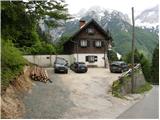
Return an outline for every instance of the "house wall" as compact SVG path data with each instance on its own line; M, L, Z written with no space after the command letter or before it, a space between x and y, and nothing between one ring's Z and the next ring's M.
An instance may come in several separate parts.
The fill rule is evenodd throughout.
M107 51L108 47L105 36L101 33L100 32L100 31L96 29L94 25L89 25L86 29L82 30L73 40L74 41L77 43L78 43L78 53L104 53L104 52L105 48ZM82 48L80 45L80 40L88 40L89 44L90 45L85 48ZM101 40L103 42L103 46L100 48L96 48L94 45L94 41L95 41L97 40ZM88 35L87 29L90 28L94 29L95 33L91 35L89 33ZM73 50L75 51L72 53L76 53L77 51L77 46L75 43L74 48Z
M90 66L103 67L104 67L105 63L104 62L104 54L78 54L78 61L81 62L85 62L86 64L86 65ZM94 56L92 55L97 56L97 61L93 62L95 63L90 63L86 61L86 56ZM108 69L109 65L108 67L109 63L108 65L108 60L106 56L105 55L106 60L106 64L108 66L106 66ZM73 55L75 59L76 62L77 60L77 54L73 54Z

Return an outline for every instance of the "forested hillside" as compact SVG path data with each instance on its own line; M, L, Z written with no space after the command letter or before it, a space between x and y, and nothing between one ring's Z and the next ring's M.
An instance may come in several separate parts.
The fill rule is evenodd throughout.
M40 29L39 28L39 23L40 19L41 19L45 20L45 24L53 28L59 26L58 20L67 20L69 17L69 13L68 15L66 5L63 1L57 0L53 0L52 2L42 1L32 1L28 2L16 1L2 1L1 4L1 26L2 48L2 63L1 68L2 66L2 85L4 88L7 87L11 80L12 80L21 72L23 67L27 62L22 56L22 54L52 54L56 53L57 49L56 50L57 47L47 41L46 36L42 34Z

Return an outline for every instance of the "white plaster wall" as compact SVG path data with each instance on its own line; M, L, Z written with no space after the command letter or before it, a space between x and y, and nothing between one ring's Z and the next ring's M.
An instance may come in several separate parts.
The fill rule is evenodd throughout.
M26 56L22 56L30 62L36 64L40 66L46 67L50 67L53 66L56 56L56 55L25 55ZM57 56L57 57L61 57L65 59L69 62L69 66L71 64L71 60L72 62L73 60L72 56L73 57L72 55L57 55ZM47 59L48 56L49 59Z
M28 55L22 56L30 62L36 64L40 66L47 67L52 67L55 60L56 56L59 57L61 57L67 60L69 64L69 65L76 61L77 61L77 54L74 54L70 55ZM104 58L103 60L104 54L78 54L79 63L80 62L84 62L88 65L97 65L99 67L104 67ZM86 62L86 56L88 56L89 55L96 55L98 57L98 61L97 61L93 63ZM107 66L108 68L108 59L106 59ZM48 60L47 58L48 56Z
M85 62L87 66L88 65L94 65L98 67L104 67L104 54L78 54L78 61L81 62ZM86 56L88 56L91 55L92 56L93 55L98 57L96 58L98 58L96 62L92 63L86 62ZM73 54L73 55L75 58L77 62L77 54ZM108 59L106 59L107 66L108 68ZM105 57L107 58L106 55Z

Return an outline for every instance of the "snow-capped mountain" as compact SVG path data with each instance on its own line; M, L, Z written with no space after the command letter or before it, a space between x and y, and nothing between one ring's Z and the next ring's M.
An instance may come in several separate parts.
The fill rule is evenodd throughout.
M59 37L60 39L61 35L66 36L64 35L70 36L74 34L75 32L79 30L79 20L82 19L86 21L86 23L92 19L99 23L100 26L106 31L110 30L111 35L113 38L114 50L123 55L127 53L131 50L132 28L131 21L127 15L115 10L107 9L102 8L97 6L95 6L88 9L89 10L84 9L80 10L80 12L72 16L74 17L74 18L70 20L66 21L65 25L62 27L54 29L49 32L52 37L52 40L55 44L55 42L59 42ZM147 28L147 26L144 27L137 27L135 28L136 36L136 47L147 56L151 58L153 50L158 43L158 26L156 31L154 28ZM154 9L150 9L146 11L148 12L142 12L144 13L136 17L136 23L137 25L137 20L141 21L141 23L150 22L148 23L152 24L157 22L157 17L154 17L155 21L150 19L154 16L152 11L154 11ZM49 30L45 26L46 31ZM157 11L153 13L157 13ZM148 20L146 19L151 18Z
M105 20L109 21L108 22L113 18L111 17L116 17L121 19L129 23L130 23L130 20L127 14L124 14L118 11L110 9L106 9L99 6L94 6L88 9L89 10L83 9L81 9L78 13L73 15L75 21L75 19L76 19L80 20L79 19L86 17L85 16L91 17L97 21L100 22L105 16Z
M69 35L69 36L76 32L79 28L79 20L82 19L86 21L87 22L92 19L95 19L99 24L105 31L109 30L111 33L112 38L113 36L113 41L114 47L113 49L123 55L127 53L131 50L132 27L131 22L131 21L128 15L118 11L109 9L105 9L97 6L93 6L95 7L92 7L87 10L84 9L79 12L78 14L74 15L74 19L67 21L65 26L65 30L63 35ZM146 56L151 57L153 50L157 44L158 42L158 37L157 32L155 29L142 27L137 27L135 28L136 34L136 43L137 49L138 49L146 55ZM142 18L140 16L136 19L140 18L138 19Z
M148 28L152 28L152 27L156 28L159 24L159 7L157 4L155 7L151 8L145 10L136 17L135 22L137 26L145 27Z
M117 26L118 30L122 31L123 30L127 32L130 26L129 27L130 23L130 20L128 15L126 14L124 14L118 11L109 9L105 9L98 6L94 6L88 9L89 10L83 9L78 12L78 14L73 15L73 17L74 19L67 21L66 26L65 34L71 34L75 31L79 29L79 21L80 19L84 19L87 22L92 19L96 20L104 29L105 30L107 31L109 28L110 30L114 27Z

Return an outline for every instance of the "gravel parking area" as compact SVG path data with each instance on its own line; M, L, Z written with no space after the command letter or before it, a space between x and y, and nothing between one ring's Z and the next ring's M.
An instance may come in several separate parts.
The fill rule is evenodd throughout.
M34 82L34 86L33 86L31 91L24 96L24 102L26 106L26 113L24 117L25 118L48 118L52 119L57 118L109 118L115 118L128 108L135 103L135 100L131 98L130 100L125 100L113 97L111 94L110 89L113 81L118 79L119 74L110 73L108 69L100 68L89 68L87 73L75 73L71 71L70 70L68 74L55 74L53 70L53 68L47 68L49 76L53 82L54 83L49 83L45 84L40 82Z

